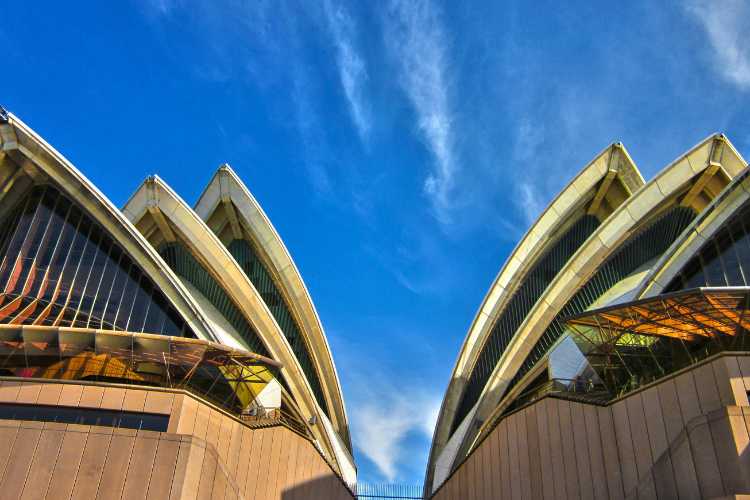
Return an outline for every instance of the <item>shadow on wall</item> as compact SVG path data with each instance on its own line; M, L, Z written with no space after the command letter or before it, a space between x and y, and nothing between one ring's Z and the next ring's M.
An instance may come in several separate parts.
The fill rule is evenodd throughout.
M333 474L328 474L314 478L290 488L286 489L281 492L281 500L352 500L355 498L349 490L339 478Z
M728 406L704 415L699 415L691 420L656 461L645 477L638 477L638 487L626 495L626 499L658 495L659 498L673 498L686 496L692 492L699 492L703 498L716 498L728 496L743 495L750 493L750 452L747 426L750 422L750 410L746 407ZM694 484L674 481L672 470L681 475L693 478Z
M547 396L506 415L479 445L439 488L433 498L439 500L490 498L625 498L721 498L750 493L750 411L746 391L750 391L750 355L721 354L604 406L593 405Z

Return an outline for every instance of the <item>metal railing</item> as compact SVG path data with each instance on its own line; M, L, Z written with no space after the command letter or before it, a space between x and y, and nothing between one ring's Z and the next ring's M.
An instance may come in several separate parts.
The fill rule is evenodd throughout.
M575 379L569 379L557 378L549 380L526 391L516 398L510 408L511 410L525 405L547 395L557 395L572 399L590 403L602 404L612 397L606 387L599 382L591 378L580 377Z
M375 484L359 483L350 487L356 499L396 499L423 500L423 487L419 485L385 484Z
M284 425L301 435L311 437L308 427L290 414L280 409L276 409L271 411L264 415L257 416L245 414L241 414L239 418L250 427L266 427L276 425Z

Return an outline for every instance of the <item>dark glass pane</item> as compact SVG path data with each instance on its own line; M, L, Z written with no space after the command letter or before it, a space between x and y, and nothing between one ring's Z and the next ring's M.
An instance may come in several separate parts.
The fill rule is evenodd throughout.
M720 260L718 257L715 241L710 241L703 249L701 253L701 259L706 279L707 286L722 286L726 285L723 271Z
M0 255L5 256L7 253L7 248L10 244L16 231L19 219L22 215L24 206L20 206L8 213L0 225ZM2 269L2 264L4 259L0 259L0 269Z
M182 322L179 313L175 309L168 305L164 315L165 319L163 328L160 333L171 336L186 336L184 329L184 322Z
M74 211L68 206L65 216L61 221L58 231L59 235L47 267L47 275L46 280L42 285L40 292L42 300L46 303L53 301L58 290L58 286L62 272L62 266L69 251L75 234L75 228L71 220L74 216ZM78 224L76 219L75 224Z
M46 316L42 321L41 324L47 326L54 326L56 320L63 310L63 306L59 304L53 304L49 310Z
M115 328L115 322L125 286L130 266L130 260L127 256L122 255L117 265L113 282L109 295L103 319L103 325L107 328Z
M52 293L50 300L54 303L58 304L62 307L67 301L69 293L69 286L76 267L76 255L80 256L86 240L86 235L80 231L81 224L83 219L82 214L78 208L73 205L64 229L66 233L70 232L70 240L69 244L62 248L59 254L53 260L53 266L55 270L56 288Z
M692 259L685 267L682 272L674 281L674 285L670 284L667 291L673 291L668 289L673 286L679 289L693 288L697 286L705 286L705 280L700 259Z
M539 338L510 383L506 392L512 388L545 356L549 349L565 332L565 318L584 311L599 297L613 286L645 263L660 256L672 244L694 219L696 214L692 209L678 206L669 210L653 221L646 224L624 242L597 270L588 282L581 287L558 313Z
M41 190L33 190L18 220L16 229L5 254L3 256L2 269L0 269L0 281L3 285L3 291L8 293L9 278L16 265L21 248L26 237L27 231L36 212L37 206L41 197Z
M115 322L116 329L121 330L125 330L126 329L135 298L135 293L137 289L138 285L136 280L138 271L135 265L132 265L127 275L124 277L125 281L125 286Z
M164 325L166 318L166 313L167 305L165 299L161 294L155 293L152 298L152 300L145 322L143 330L146 333L164 333Z
M329 414L327 404L319 377L308 345L300 332L300 330L271 274L248 241L244 240L233 240L227 247L256 289L269 309L290 345L299 363L309 382L318 403L327 415Z
M537 262L529 272L497 319L486 341L472 370L454 422L454 430L477 401L496 364L500 359L515 333L546 288L571 257L596 229L600 223L594 215L585 215L569 227Z
M41 193L35 190L32 194L24 209L18 222L18 226L7 250L3 258L2 271L0 271L0 281L3 285L3 291L8 294L15 284L15 278L11 278L12 274L16 274L16 269L20 264L20 253L29 227L36 213L37 206L41 197Z
M717 245L719 249L721 260L728 286L743 286L745 283L741 271L734 243L730 230L727 229L721 233L717 241Z
M94 409L39 405L7 404L0 404L0 419L66 423L115 427L148 430L160 432L166 432L170 415Z
M740 286L750 282L750 237L747 230L750 219L750 206L745 206L727 221L723 225L724 229L720 229L710 240L706 242L697 254L688 261L681 272L682 279L674 278L663 291L670 292L700 286L720 286L727 284L734 286Z
M165 261L176 274L191 284L220 312L244 340L250 350L259 354L267 355L267 350L252 326L248 322L223 288L213 278L203 265L194 258L190 251L179 243L163 245L159 251ZM172 315L174 311L170 309L167 316L166 329L171 329Z
M89 328L104 328L102 321L106 306L107 301L109 298L114 277L117 271L119 260L121 253L117 246L112 242L110 238L105 238L103 244L108 252L105 264L97 290L94 302L89 315Z
M143 331L148 304L151 299L151 293L152 291L150 282L145 280L141 280L137 289L133 307L126 330L133 332L139 332Z
M31 283L27 283L27 278L31 279L35 276L34 262L42 240L47 231L52 211L56 202L56 198L48 189L42 197L34 217L31 221L31 225L27 232L26 237L20 251L19 257L22 261L20 269L15 280L15 287L11 293L22 293L25 287Z
M96 255L98 243L101 237L101 232L97 226L88 223L88 235L84 245L83 251L76 267L75 274L71 283L68 301L63 319L60 326L74 326L74 322L84 293L86 284L90 275L90 264Z
M735 243L735 250L737 254L738 262L746 283L750 285L750 233L748 233L746 224L742 224L742 230L738 230L734 237Z
M33 189L23 202L8 212L8 216L0 224L0 289L11 295L5 304L12 302L0 318L0 323L12 321L27 324L123 329L133 327L139 332L147 320L150 327L160 325L153 333L167 332L172 335L194 335L163 295L102 228L52 186L41 186Z
M66 322L69 322L73 318L68 308L75 299L75 305L77 305L78 298L74 298L75 282L79 270L89 242L89 234L91 230L91 224L86 218L82 216L78 228L78 235L71 249L64 268L60 285L61 293L57 302L63 305L64 310L63 314L67 314ZM61 326L68 326L61 322ZM73 316L75 311L74 307Z
M55 201L55 205L50 215L46 230L35 256L33 274L29 279L30 285L25 294L35 296L40 292L40 288L47 278L48 267L54 251L62 234L62 225L68 211L70 205L65 199L58 196Z
M701 267L700 271L694 273L690 276L686 275L683 281L683 285L685 289L689 289L694 288L703 287L708 285L706 278L706 274ZM701 261L696 261L699 263Z
M106 241L98 227L95 232L92 232L91 250L92 260L86 276L85 283L82 287L83 291L76 318L74 322L74 326L84 328L88 328L89 317L107 259L107 249L102 246Z

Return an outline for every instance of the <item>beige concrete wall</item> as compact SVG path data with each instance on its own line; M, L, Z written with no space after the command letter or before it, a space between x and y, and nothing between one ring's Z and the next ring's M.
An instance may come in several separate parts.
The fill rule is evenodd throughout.
M10 402L143 411L170 415L168 432L139 431L96 426L0 420L0 498L145 499L183 498L242 499L352 499L351 495L312 442L283 426L252 428L186 394L96 385L26 382L5 380L0 382L0 403Z
M750 408L746 392L750 389L750 356L732 356L724 355L637 392L606 407L601 407L547 397L506 417L467 458L433 496L435 500L509 499L682 498L716 498L750 493Z

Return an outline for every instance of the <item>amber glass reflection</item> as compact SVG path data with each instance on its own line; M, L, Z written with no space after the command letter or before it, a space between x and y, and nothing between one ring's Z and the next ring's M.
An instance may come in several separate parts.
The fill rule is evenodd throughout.
M177 336L194 336L163 294L101 226L94 221L70 200L52 186L39 186L34 188L24 202L10 212L0 226L0 323L73 327L153 333Z

